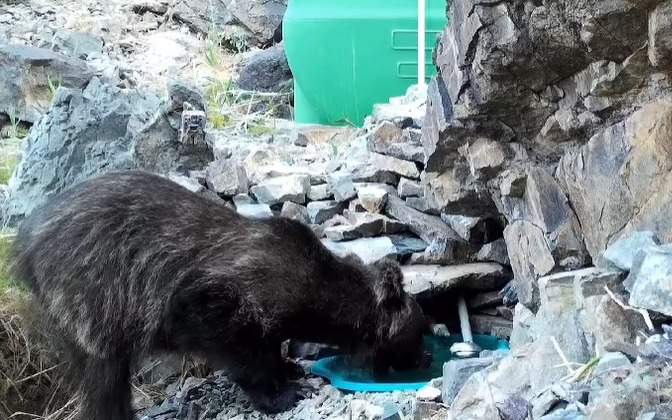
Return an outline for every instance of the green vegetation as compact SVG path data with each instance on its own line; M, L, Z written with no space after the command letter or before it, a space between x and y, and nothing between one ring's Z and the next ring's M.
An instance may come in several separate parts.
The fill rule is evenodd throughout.
M11 281L9 273L10 257L12 240L12 236L8 234L4 234L0 233L0 294L2 294L12 286L13 282Z
M49 97L50 101L52 100L55 95L56 91L61 87L62 83L60 79L52 79L50 75L48 75L47 78L49 94L50 95Z
M206 91L206 98L208 105L208 121L212 128L221 129L228 127L232 124L232 120L230 116L222 113L223 106L230 103L231 99L231 87L232 85L230 80L214 80L208 87Z
M254 136L261 136L271 134L274 130L273 128L267 125L262 122L252 123L248 124L247 129L248 133Z

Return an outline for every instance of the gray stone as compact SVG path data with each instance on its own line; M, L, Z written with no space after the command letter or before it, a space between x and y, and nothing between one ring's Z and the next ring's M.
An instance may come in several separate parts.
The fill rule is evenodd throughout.
M417 265L401 267L404 274L404 288L413 295L428 295L445 292L452 289L469 290L491 290L503 286L510 279L510 274L501 265L494 263L475 263L449 266L429 265Z
M131 169L135 166L131 152L135 136L160 105L156 96L141 94L135 91L122 91L93 78L84 91L61 88L55 96L49 111L33 128L24 143L23 157L9 183L9 199L5 204L5 213L9 219L17 219L28 214L48 197L90 177L109 171Z
M389 193L385 210L386 214L396 219L409 226L410 230L430 245L435 247L436 251L442 255L448 260L455 262L466 261L471 251L471 247L463 240L445 223L438 217L425 214L409 207L399 198Z
M409 128L403 129L396 124L390 121L383 121L369 133L368 140L368 146L371 151L409 161L413 161L424 164L425 156L421 140L421 133L417 130Z
M335 242L324 239L323 243L328 249L337 255L344 256L351 254L357 255L366 264L371 264L389 257L396 257L397 253L396 248L389 237L379 237L377 238L365 238L342 242Z
M226 7L227 11L241 24L253 34L256 40L259 45L267 45L274 41L278 41L281 36L280 30L283 16L285 12L287 4L287 0L254 0L250 1L230 0L220 0Z
M482 262L495 262L499 263L503 265L510 265L510 262L507 249L506 242L504 239L501 238L497 240L483 245L479 251L476 256L476 260Z
M374 184L372 185L368 185L357 188L357 195L361 206L369 212L374 213L379 213L383 211L387 202L388 190L385 186L378 186Z
M477 358L475 359L457 359L444 363L443 368L443 377L441 394L444 404L452 404L454 400L464 385L473 374L486 368L492 364L495 359L485 359Z
M311 223L308 213L307 207L288 201L283 204L280 216L288 218L307 224Z
M491 291L489 292L479 293L468 299L467 302L468 306L472 309L480 309L490 307L494 307L502 303L502 299L498 291Z
M371 153L368 164L382 172L387 172L399 175L399 176L414 179L418 179L420 176L420 172L414 163L393 157L375 153Z
M346 210L344 214L349 223L341 225L326 228L324 232L327 238L333 241L338 241L349 240L366 237L371 237L386 233L393 234L399 233L406 230L406 225L382 215L369 213L351 212Z
M261 183L249 189L259 202L271 205L290 201L301 204L305 203L307 194L311 188L309 175L291 175L272 178Z
M531 404L525 399L519 396L511 396L505 400L502 404L498 405L499 412L502 420L532 420L533 418L530 412L531 410Z
M640 414L637 420L668 420L672 418L672 404L668 403L660 404L655 407Z
M583 420L587 417L573 404L567 407L556 410L549 414L543 416L538 419L540 420Z
M307 208L311 223L316 224L321 224L342 212L344 208L343 204L335 201L316 201L308 203Z
M328 176L327 179L329 187L330 192L334 194L334 199L339 202L344 202L349 200L355 197L357 193L355 186L351 178L344 176Z
M397 250L397 254L401 257L410 255L414 255L414 253L422 252L427 248L427 244L421 239L411 235L400 235L387 235L392 241Z
M621 122L607 127L592 137L588 143L576 152L569 153L561 159L557 173L558 179L563 183L582 226L587 248L595 261L613 241L639 231L652 231L663 243L672 240L672 221L666 199L672 186L672 179L669 175L672 159L669 154L662 152L672 132L672 105L663 99L646 105Z
M624 420L635 419L642 411L648 411L659 404L659 398L653 390L647 388L637 376L630 376L626 380L619 383L613 384L603 389L596 395L591 395L590 413L587 417L588 420Z
M196 180L196 179L179 174L175 173L169 173L168 178L172 181L194 193L199 193L204 191L205 187Z
M621 353L606 353L601 356L599 361L593 372L594 376L600 376L608 373L615 370L632 370L633 366L628 357Z
M206 181L208 188L219 194L230 197L240 194L247 194L249 186L249 182L244 168L241 163L232 159L216 160L208 165L206 169Z
M283 44L279 43L267 49L259 51L244 62L241 67L236 84L240 89L252 91L267 92L287 92L291 90L292 74L288 64Z
M475 217L470 217L458 215L441 214L441 219L445 222L450 225L453 230L463 239L468 242L472 242L474 230L477 230L482 219Z
M672 3L663 0L649 15L648 30L648 57L652 65L660 69L669 70L672 66L672 40L672 24L669 19L672 14Z
M620 238L608 246L603 255L603 261L625 271L630 271L637 254L649 247L655 246L659 244L659 240L653 232L647 231L642 232L635 232L628 236Z
M498 316L494 316L478 314L472 314L469 318L472 329L475 334L492 335L502 339L509 340L512 334L513 325L512 322Z
M242 215L246 217L253 218L269 218L275 216L268 204L237 204L236 207L236 211Z
M69 88L83 89L95 75L85 62L79 59L56 53L47 49L38 48L20 45L0 45L0 108L0 112L26 122L36 123L49 108L52 98L49 83Z
M104 42L102 38L89 33L69 31L67 30L59 30L55 32L50 44L52 50L81 59L85 60L90 57L96 57L102 53ZM40 45L40 47L49 47L46 45Z
M411 180L405 178L401 178L398 187L398 195L402 198L423 196L423 187L419 182Z
M669 293L670 289L670 281L672 278L672 247L660 246L649 248L644 252L637 255L631 271L625 283L630 292L629 302L631 306L651 310L672 316L672 295Z
M236 194L232 199L234 203L237 207L239 205L250 204L255 204L255 200L247 194Z
M333 195L330 190L328 184L320 184L318 185L312 185L308 194L308 198L312 201L321 201L326 200L333 197Z

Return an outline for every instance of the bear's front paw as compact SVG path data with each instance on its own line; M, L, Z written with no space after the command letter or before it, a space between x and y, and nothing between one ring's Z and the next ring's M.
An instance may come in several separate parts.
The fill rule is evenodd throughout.
M251 393L250 396L253 404L261 411L271 414L286 411L294 407L299 399L298 387L290 385L284 389L276 393L269 395L257 393Z

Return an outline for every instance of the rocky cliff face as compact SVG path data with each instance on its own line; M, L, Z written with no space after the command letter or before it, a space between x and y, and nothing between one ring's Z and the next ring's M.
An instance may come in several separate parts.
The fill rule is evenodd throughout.
M423 178L428 207L444 213L503 214L508 222L505 235L521 301L534 309L539 304L537 278L558 271L581 267L598 258L609 244L632 231L651 230L663 239L671 240L672 224L665 198L670 187L671 92L669 73L672 68L671 53L672 1L477 1L455 1L449 12L451 24L442 35L434 57L439 74L430 84L430 99L423 131L423 144L428 158Z

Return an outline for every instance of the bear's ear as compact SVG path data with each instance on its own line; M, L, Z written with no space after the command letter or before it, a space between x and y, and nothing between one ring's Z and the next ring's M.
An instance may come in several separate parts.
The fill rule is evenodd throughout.
M384 259L374 264L377 272L377 276L375 280L374 289L376 299L378 304L390 307L394 307L403 304L403 298L404 294L403 285L403 274L399 265L396 261L389 259Z

